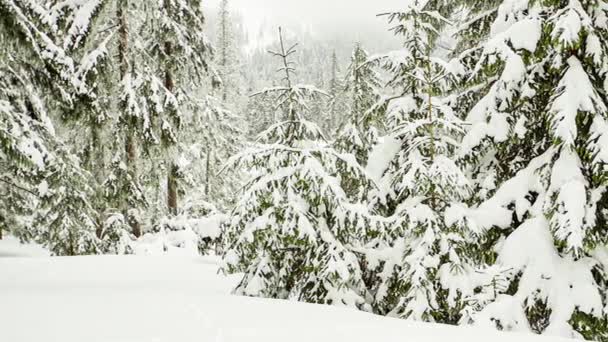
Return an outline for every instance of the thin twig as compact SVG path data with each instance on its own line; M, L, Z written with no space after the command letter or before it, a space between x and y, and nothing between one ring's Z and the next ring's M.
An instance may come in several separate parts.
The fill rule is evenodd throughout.
M30 190L22 187L11 182L5 179L1 178L0 177L0 181L6 184L22 191L26 192L35 196L37 196L39 195Z

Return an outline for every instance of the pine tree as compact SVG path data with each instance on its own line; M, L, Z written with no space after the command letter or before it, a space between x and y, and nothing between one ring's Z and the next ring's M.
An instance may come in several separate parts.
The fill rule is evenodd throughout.
M152 11L156 14L157 22L153 24L151 34L159 39L153 39L151 49L160 60L160 67L164 81L164 89L166 90L165 107L159 114L162 145L165 149L167 154L167 206L170 213L174 215L178 214L178 181L181 171L176 163L170 156L176 152L173 148L179 140L179 132L184 118L186 106L184 102L188 99L185 95L184 91L194 91L204 73L209 67L210 52L211 48L204 32L204 19L201 9L200 1L166 0Z
M329 83L329 87L328 91L329 97L327 104L327 111L324 123L324 130L329 136L333 135L341 123L346 113L346 105L344 99L344 85L342 81L342 77L340 74L340 68L338 58L336 53L334 50L331 55L331 59Z
M368 63L368 53L357 43L352 54L351 63L348 69L344 91L347 102L348 113L334 145L339 151L355 155L360 165L366 166L370 153L379 140L378 126L382 125L381 112L377 105L380 101L379 91L381 87L381 78L371 63ZM371 190L345 176L342 180L343 186L349 195L360 199L367 198L367 192Z
M86 146L78 149L86 167L94 176L86 183L95 190L94 206L97 212L96 221L98 236L103 238L106 231L105 218L113 218L116 210L124 213L123 223L131 225L130 230L137 236L141 234L141 223L137 220L145 203L138 175L139 140L153 145L156 140L151 124L153 115L147 108L146 97L142 95L147 79L131 66L138 57L135 46L140 46L131 31L140 27L142 16L134 15L142 9L128 4L127 0L105 1L90 0L78 2L61 2L50 4L47 16L55 34L68 54L76 60L74 73L78 86L71 94L73 104L63 112L61 118L71 143L75 146ZM110 137L115 137L111 144L101 143Z
M221 99L225 104L230 97L233 102L232 96L237 95L238 67L237 53L235 50L235 40L232 19L230 12L228 0L222 0L220 3L218 16L219 18L218 29L216 61L215 63L218 67L218 74L222 81L221 92Z
M113 119L112 115L117 111L116 101L119 75L108 71L113 69L112 60L109 56L117 55L112 38L118 37L116 22L120 22L116 17L117 9L120 4L114 1L102 2L92 0L88 1L67 3L61 2L50 4L49 18L53 18L56 33L66 50L76 61L77 77L83 88L74 94L74 104L61 118L70 143L75 146L85 146L84 149L76 148L86 167L95 176L87 182L96 190L95 207L98 212L96 220L98 234L101 236L104 231L104 219L107 214L107 199L103 195L109 191L101 186L112 173L106 169L114 164L107 164L105 144L101 142L109 135L107 128ZM124 150L124 144L119 147ZM115 154L111 152L108 156Z
M337 142L344 150L355 155L361 165L365 165L372 148L378 141L379 132L378 127L382 125L381 109L377 107L381 99L379 92L382 86L382 81L380 76L373 66L368 60L369 56L359 43L357 43L351 57L351 63L347 72L346 82L344 89L348 99L348 115L342 129L342 133Z
M194 189L187 194L186 201L202 201L212 204L222 211L229 208L234 202L233 194L238 191L241 185L239 174L223 168L227 160L238 151L243 144L242 138L244 134L239 126L242 119L225 108L221 100L212 96L206 96L204 99L196 100L195 111L185 120L184 140L180 143L184 146L183 158L186 162L186 166L179 168L183 170L185 184Z
M501 329L521 329L556 335L601 339L606 337L605 313L606 277L601 261L589 263L606 246L605 217L606 196L605 141L608 102L606 96L608 5L605 1L585 1L571 0L559 2L534 2L494 1L489 8L464 0L470 11L470 17L460 34L460 59L470 77L461 95L461 107L471 125L463 142L462 155L468 159L475 181L476 191L484 201L476 212L493 212L495 216L478 227L485 231L486 259L492 266L488 270L505 269L502 277L509 283L492 302L473 298L481 312L471 315L468 321L496 326Z
M254 96L249 98L245 110L247 116L248 126L248 136L249 140L255 140L258 135L275 122L276 114L276 109L272 98L261 96ZM311 106L311 111L316 107Z
M64 146L56 146L54 155L50 160L49 166L45 171L43 179L37 189L39 198L43 206L37 208L32 229L35 236L35 240L48 247L53 255L80 255L99 254L107 252L108 245L111 241L99 239L97 235L96 214L90 200L93 192L89 185L90 174L80 168L79 161Z
M201 122L202 125L208 126L207 130L200 133L205 135L206 144L205 149L205 193L207 200L212 201L220 207L225 208L227 204L233 202L230 196L240 184L239 176L228 169L222 168L226 160L237 152L242 145L242 137L251 125L260 125L261 118L257 117L247 122L243 121L241 117L235 114L243 111L245 99L241 95L241 82L239 53L237 52L234 20L231 14L229 0L222 0L219 6L218 16L216 48L214 63L217 69L218 76L221 80L219 102L212 97L208 97L203 112L210 120L211 124Z
M349 246L364 229L371 229L372 224L365 211L349 203L337 177L337 162L352 164L350 172L362 174L353 156L339 154L326 143L318 126L305 118L308 99L325 94L311 86L294 84L295 67L290 58L295 52L295 46L286 49L280 29L280 51L271 53L281 59L282 64L279 70L284 74L283 85L264 90L257 96L273 96L282 113L281 121L271 126L259 136L259 143L233 159L231 164L244 166L252 176L235 207L226 233L228 250L225 257L227 271L244 271L244 276L236 290L239 294L277 298L291 298L309 302L356 306L369 310L368 299L358 259Z
M177 213L179 189L178 179L182 172L168 155L178 154L178 140L184 116L195 110L191 96L185 95L198 91L208 67L210 47L203 33L203 20L200 4L196 1L131 2L127 0L101 2L91 1L78 4L83 8L94 9L78 22L84 35L78 48L73 48L71 53L83 56L79 68L83 70L81 80L90 89L77 109L81 112L90 113L90 118L83 119L91 128L91 146L95 146L100 137L115 136L112 146L98 157L86 158L92 172L101 173L96 178L104 198L98 209L102 215L110 219L115 227L116 210L123 212L123 222L128 223L134 236L141 236L145 208L152 205L155 212ZM165 189L167 196L165 205L160 206L154 201L149 201L150 193L156 195ZM158 181L159 177L149 178L149 169L155 172L165 171L167 182L161 185ZM58 14L66 7L57 3ZM75 39L66 34L66 43ZM106 166L105 172L95 171L101 167Z
M48 19L49 11L30 2L1 1L0 6L0 149L3 203L0 207L2 225L10 224L15 234L24 240L35 240L47 247L56 255L70 255L96 253L100 251L101 242L96 238L94 220L95 214L89 202L90 190L86 181L91 175L82 170L78 161L68 150L56 133L52 122L53 110L69 109L75 95L82 92L84 85L80 82L76 65L63 46L56 43L57 37L50 35L56 27Z
M377 59L391 75L389 85L398 94L390 99L387 106L387 127L391 135L400 140L403 145L384 176L392 186L383 202L390 206L390 227L376 239L376 253L390 255L381 259L382 263L376 263L378 283L373 284L376 295L376 310L381 313L414 319L446 323L454 323L458 321L464 298L474 290L464 280L474 271L474 261L469 256L470 244L474 243L473 235L465 223L454 219L454 212L458 212L470 195L470 183L458 163L456 152L465 124L453 113L451 100L446 95L454 79L450 66L440 59L433 57L434 45L441 29L448 21L426 1L412 1L404 11L385 14L393 25L395 34L403 38L405 48Z

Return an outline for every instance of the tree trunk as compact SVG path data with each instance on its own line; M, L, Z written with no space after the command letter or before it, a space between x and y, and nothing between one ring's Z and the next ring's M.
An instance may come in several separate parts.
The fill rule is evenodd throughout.
M3 238L3 230L6 224L5 217L2 215L0 215L0 240L4 239Z
M228 77L227 62L227 39L226 16L224 11L222 15L223 16L222 21L222 38L221 55L222 53L221 61L222 73L223 71L222 79L223 83L222 88L222 103L226 103L228 96L228 86L227 81Z
M128 45L128 30L126 14L124 11L124 9L128 8L128 0L119 0L117 7L117 12L119 39L119 45L118 49L119 57L119 63L121 82L128 72L128 61L127 57Z
M177 182L177 176L178 168L174 163L170 163L168 171L167 182L167 203L169 211L171 215L177 215L177 210L178 194L177 187L178 189Z
M127 137L125 146L125 150L127 157L127 169L129 173L132 178L132 182L137 182L138 176L136 161L137 161L137 146L135 141L134 132L132 129L128 129ZM132 230L132 232L135 237L140 237L142 234L141 224L138 217L134 217L129 211L131 209L127 199L125 205L126 211L125 215Z
M128 54L129 45L128 36L128 23L125 11L128 7L128 0L119 0L117 7L117 12L119 40L118 52L119 58L120 82L124 79L129 71ZM133 183L137 181L137 153L135 135L131 122L128 122L129 127L125 130L126 134L125 141L125 149L127 170L132 178ZM129 197L125 196L123 205L124 215L128 222L132 230L133 236L140 237L142 234L141 225L137 217L133 217L130 211Z
M92 144L89 159L88 169L92 172L95 179L96 186L98 186L104 182L105 175L103 171L105 170L105 156L104 145L101 140L101 127L95 122L93 122L91 128ZM104 224L103 219L105 211L105 205L96 196L93 206L97 215L95 220L96 228L96 235L99 239L103 238L104 228Z
M209 148L208 146L207 151L206 167L205 188L205 194L207 198L208 201L209 199L210 191L210 187L211 167L211 157L212 159L211 152L212 154L210 146Z
M167 164L167 204L170 215L177 215L178 211L178 187L177 183L178 171L178 166L170 159ZM172 73L169 65L167 64L165 74L165 87L169 92L173 93L175 86ZM172 45L168 40L165 44L165 53L168 58L172 52Z
M171 215L177 215L178 211L178 186L177 182L178 172L178 167L171 159L167 164L167 204L168 210ZM165 87L170 93L174 93L175 86L170 60L172 53L172 43L168 40L164 42L165 64ZM165 0L163 4L167 12L171 11L167 0Z

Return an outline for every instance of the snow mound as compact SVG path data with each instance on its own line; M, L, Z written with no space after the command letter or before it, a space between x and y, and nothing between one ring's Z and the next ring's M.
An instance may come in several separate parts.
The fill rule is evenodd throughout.
M238 277L224 277L217 274L216 259L201 257L155 257L116 256L106 257L42 258L0 258L0 340L15 342L202 342L230 342L389 341L405 340L413 342L434 341L468 342L483 341L553 342L568 341L531 335L501 333L489 330L416 323L381 317L343 308L230 296L230 291L236 284Z
M201 255L200 244L205 240L212 241L219 238L221 234L221 225L228 219L226 215L220 214L215 214L208 217L196 218L192 218L181 216L163 219L160 224L159 231L146 234L130 244L133 254L138 255L145 255L160 256L164 255L179 256L188 256L193 257Z
M49 251L45 249L41 246L36 244L22 244L17 238L10 236L5 236L0 242L0 258L5 257L47 257L50 255Z

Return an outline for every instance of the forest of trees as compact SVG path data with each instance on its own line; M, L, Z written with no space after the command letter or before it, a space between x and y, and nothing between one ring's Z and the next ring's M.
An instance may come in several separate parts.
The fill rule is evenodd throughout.
M133 253L132 244L144 235L186 230L195 232L201 253L220 253L224 272L243 274L236 294L346 306L382 315L439 323L486 326L501 330L527 331L608 342L608 2L601 0L407 0L399 11L378 14L403 45L399 50L376 54L355 42L348 62L331 46L303 46L278 27L276 43L265 53L243 54L243 40L228 0L221 0L214 26L215 37L209 37L201 0L0 0L0 239L6 235L41 244L58 256ZM219 233L199 222L211 217L219 218Z

